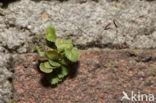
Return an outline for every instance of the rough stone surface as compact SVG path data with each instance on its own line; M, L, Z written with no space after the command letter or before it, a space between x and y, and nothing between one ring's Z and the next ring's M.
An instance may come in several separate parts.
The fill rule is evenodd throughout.
M57 0L46 1L44 0L20 0L9 4L7 8L1 10L3 15L1 19L3 18L1 26L2 32L0 33L0 37L3 41L2 45L8 46L8 48L17 50L17 52L27 52L28 45L32 44L31 40L38 36L44 37L43 36L45 32L45 27L49 25L55 26L58 36L65 38L70 38L74 40L75 45L85 48L91 47L112 48L156 48L156 29L155 31L156 25L156 1L150 2L146 0L122 0L111 2L108 0L99 0L99 2L95 2L92 0L86 1L88 0L72 0L61 2Z
M74 76L68 77L61 83L60 83L55 87L50 87L42 78L42 74L38 71L37 67L38 61L36 54L28 54L20 56L16 64L15 72L13 82L15 92L14 97L16 103L123 103L133 103L125 100L122 102L120 100L123 95L122 92L123 91L127 92L129 96L132 90L137 94L138 92L140 93L151 94L156 95L156 51L145 51L141 50L135 51L131 50L119 51L100 51L89 51L81 53L79 60L79 65L76 72ZM144 101L143 103L148 103ZM154 103L153 101L149 103Z
M10 64L13 62L8 59L17 54L31 52L33 45L39 45L43 47L46 41L42 41L44 37L45 31L45 27L49 25L54 25L56 29L57 36L65 38L72 38L77 47L86 49L87 48L97 47L113 49L132 48L144 48L149 49L156 48L156 0L69 0L62 2L58 0L1 0L0 3L0 78L0 103L8 102L11 95L11 80L7 79L11 77L12 71L12 67ZM5 3L5 8L2 8L2 1ZM6 5L7 1L11 2Z
M9 60L10 56L11 55L5 55L0 53L0 103L9 103L10 99L12 97L12 93L11 89L12 91L12 86L9 80L7 79L11 78L12 74L8 69L12 69L10 68L10 64L7 64Z

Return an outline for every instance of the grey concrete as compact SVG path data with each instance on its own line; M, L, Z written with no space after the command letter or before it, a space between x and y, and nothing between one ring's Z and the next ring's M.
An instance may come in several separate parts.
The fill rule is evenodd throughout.
M96 47L114 49L132 48L145 49L156 49L156 1L138 0L119 0L118 2L115 0L99 0L99 2L93 2L97 0L71 0L63 2L59 2L58 0L52 0L48 1L44 0L21 0L14 2L10 3L7 8L0 8L0 103L8 102L11 95L11 84L7 79L13 74L10 72L11 66L7 66L12 62L8 59L14 54L25 53L30 52L34 44L39 45L43 45L44 41L41 40L44 40L45 28L49 25L53 25L56 29L56 33L58 37L69 38L73 39L75 45L81 48L89 48Z
M9 103L10 99L12 96L12 86L9 80L7 79L11 78L12 74L13 73L9 71L11 70L7 70L12 68L8 68L10 67L8 63L10 57L9 53L8 55L0 53L0 103Z
M97 3L90 0L84 3L79 3L78 1L74 0L69 1L61 3L57 1L43 1L37 0L37 2L29 0L21 0L10 4L8 8L4 10L5 18L5 23L13 27L6 30L2 33L7 33L10 37L15 39L12 41L5 41L4 44L12 44L10 48L17 46L23 48L27 48L30 40L30 36L35 35L43 36L45 32L45 27L49 25L55 26L56 30L57 36L67 38L73 38L75 45L81 46L86 48L88 44L88 47L97 46L104 48L145 48L147 49L152 48L156 48L155 34L156 28L156 5L155 1L151 2L136 0L119 0L119 2L111 2L108 0L101 0ZM116 28L113 22L114 20L117 26ZM18 52L23 52L27 51L22 49L23 50ZM108 27L106 26L111 23ZM19 45L24 45L24 47ZM15 37L11 37L11 35Z

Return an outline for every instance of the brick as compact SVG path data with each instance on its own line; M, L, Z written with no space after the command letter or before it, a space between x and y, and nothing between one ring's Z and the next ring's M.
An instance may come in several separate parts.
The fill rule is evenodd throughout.
M43 79L43 75L38 69L38 59L36 54L28 54L22 55L17 59L16 64L13 82L14 90L14 100L18 103L121 103L121 97L123 96L122 91L125 91L130 94L131 91L150 94L156 94L156 51L152 50L145 51L141 50L110 50L112 51L106 50L102 50L98 51L86 51L82 53L79 58L79 63L77 63L73 69L72 73L60 83L56 86L51 86ZM130 103L132 102L124 100L124 103Z

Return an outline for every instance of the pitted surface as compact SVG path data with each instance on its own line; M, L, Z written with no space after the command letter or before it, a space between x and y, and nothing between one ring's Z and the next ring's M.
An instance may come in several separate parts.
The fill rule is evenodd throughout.
M71 0L60 2L57 0L8 0L11 1L5 8L1 8L2 3L0 3L0 75L1 79L0 88L0 102L3 103L8 102L12 94L12 88L10 80L7 79L11 77L13 67L9 65L13 62L8 58L11 58L22 53L27 53L31 52L34 45L38 45L44 48L45 41L44 40L45 28L49 25L53 25L56 29L56 33L58 37L67 38L71 38L74 42L75 46L79 47L80 49L84 49L96 47L100 48L109 49L137 48L142 49L155 49L156 47L156 1L144 0L117 0L99 0Z

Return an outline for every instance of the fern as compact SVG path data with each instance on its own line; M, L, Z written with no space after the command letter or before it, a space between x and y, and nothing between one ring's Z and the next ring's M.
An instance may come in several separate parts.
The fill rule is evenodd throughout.
M37 51L39 56L42 58L42 57L47 58L47 60L43 62L41 62L39 67L42 72L46 74L45 75L47 79L51 85L55 85L61 81L62 81L63 78L69 74L69 67L71 63L76 62L78 61L79 51L77 48L73 48L72 41L73 40L69 40L71 39L65 40L60 38L56 38L55 31L54 27L50 26L46 28L46 38L47 40L55 45L57 49L50 48L48 51L42 52L41 52L37 46L36 48L35 46L34 51Z

